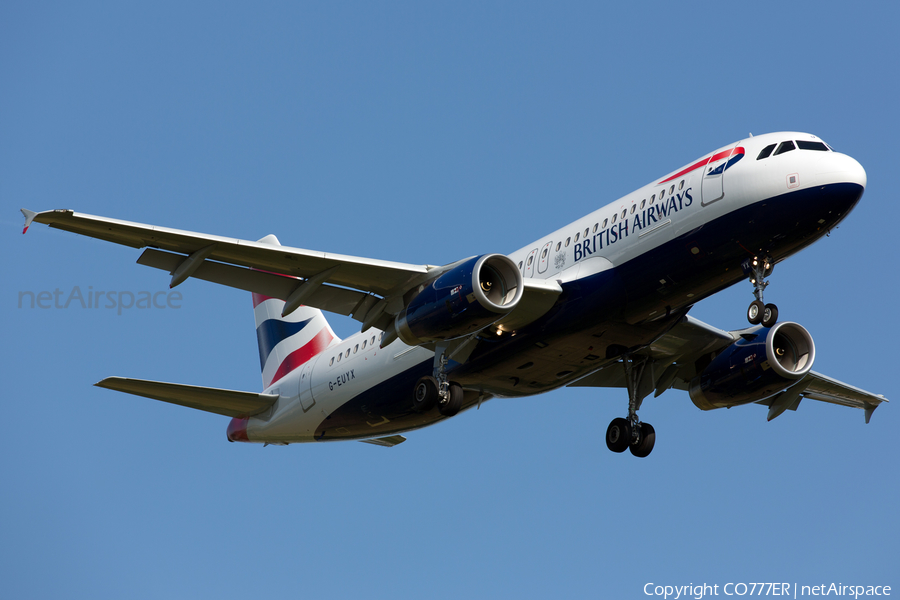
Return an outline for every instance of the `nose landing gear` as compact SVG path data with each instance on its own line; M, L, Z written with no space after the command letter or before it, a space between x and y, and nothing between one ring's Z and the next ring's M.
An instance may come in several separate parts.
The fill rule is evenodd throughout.
M626 374L626 383L629 395L628 418L614 418L607 429L606 438L607 447L612 451L619 453L629 449L634 456L643 458L649 455L655 445L655 432L652 426L639 420L637 412L643 400L653 389L654 384L653 369L653 362L646 357L632 357L626 356L623 361Z
M764 279L772 274L774 263L770 257L762 258L754 257L745 268L750 271L750 281L754 287L754 295L756 299L749 306L747 312L748 321L752 324L761 324L765 327L772 327L778 320L778 307L773 304L765 304L763 300L763 292L770 283Z

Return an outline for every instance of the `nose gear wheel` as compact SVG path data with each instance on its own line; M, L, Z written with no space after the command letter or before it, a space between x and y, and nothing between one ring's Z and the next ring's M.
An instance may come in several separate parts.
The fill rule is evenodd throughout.
M751 272L750 281L754 288L754 295L756 299L749 305L747 312L748 321L752 324L761 324L765 327L771 327L776 324L778 316L778 307L773 304L765 304L763 300L764 291L770 283L765 278L770 276L774 268L774 262L770 257L760 258L755 255L748 266Z

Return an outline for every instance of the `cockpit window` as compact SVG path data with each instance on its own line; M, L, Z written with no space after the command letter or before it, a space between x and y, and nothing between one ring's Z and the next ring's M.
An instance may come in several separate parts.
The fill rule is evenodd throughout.
M798 148L802 150L827 151L829 150L826 144L816 141L808 141L798 140L797 143Z
M772 144L762 149L757 158L757 160L765 159L770 156L776 145L777 144Z
M795 150L796 148L793 141L783 141L778 147L775 152L773 156L779 155L789 151Z

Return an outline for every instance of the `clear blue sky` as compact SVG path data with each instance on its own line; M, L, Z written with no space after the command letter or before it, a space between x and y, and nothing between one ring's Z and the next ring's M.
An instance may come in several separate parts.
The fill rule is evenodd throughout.
M415 263L442 264L482 252L509 252L720 146L754 133L787 130L811 131L864 164L870 183L861 203L836 232L777 268L765 297L816 337L818 371L898 400L896 274L899 10L894 3L797 2L717 3L185 3L6 3L0 9L0 212L3 432L0 436L0 581L7 598L644 598L643 585L770 581L899 586L898 405L885 405L865 427L862 412L809 402L768 424L761 406L702 413L678 390L645 402L641 416L657 428L657 448L645 461L607 452L603 437L608 422L626 411L626 394L614 390L566 389L528 399L492 401L388 449L357 443L271 447L226 443L226 418L91 387L100 378L117 375L248 390L261 387L250 294L193 280L181 285L180 309L19 309L19 292L165 291L167 275L135 264L139 251L37 226L22 237L19 208L58 208L247 239L273 233L290 246ZM751 290L747 283L697 305L691 314L722 328L742 328ZM339 335L354 332L354 322L334 320Z

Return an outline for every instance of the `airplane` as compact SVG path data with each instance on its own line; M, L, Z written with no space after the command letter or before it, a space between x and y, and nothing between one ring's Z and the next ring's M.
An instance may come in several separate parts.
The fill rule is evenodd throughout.
M136 262L170 273L170 288L195 278L252 292L263 385L258 393L110 376L94 385L232 417L227 429L228 441L273 444L353 440L391 447L407 440L402 434L439 422L490 399L529 396L568 386L625 388L628 398L627 415L613 419L605 433L608 449L646 458L655 446L655 429L637 416L643 400L673 388L687 391L692 403L703 411L754 403L768 407L768 421L810 399L864 410L865 423L885 398L812 371L816 350L812 335L797 322L779 321L777 306L763 300L774 266L831 232L859 202L868 180L860 163L808 133L782 132L750 137L724 146L511 253L474 256L443 266L400 263L286 247L271 233L255 242L142 224L62 210L35 212L25 209L25 233L32 222L144 250ZM746 314L750 327L728 331L703 323L687 314L697 302L748 278L754 295ZM322 311L349 316L361 323L360 332L342 340L334 333Z

